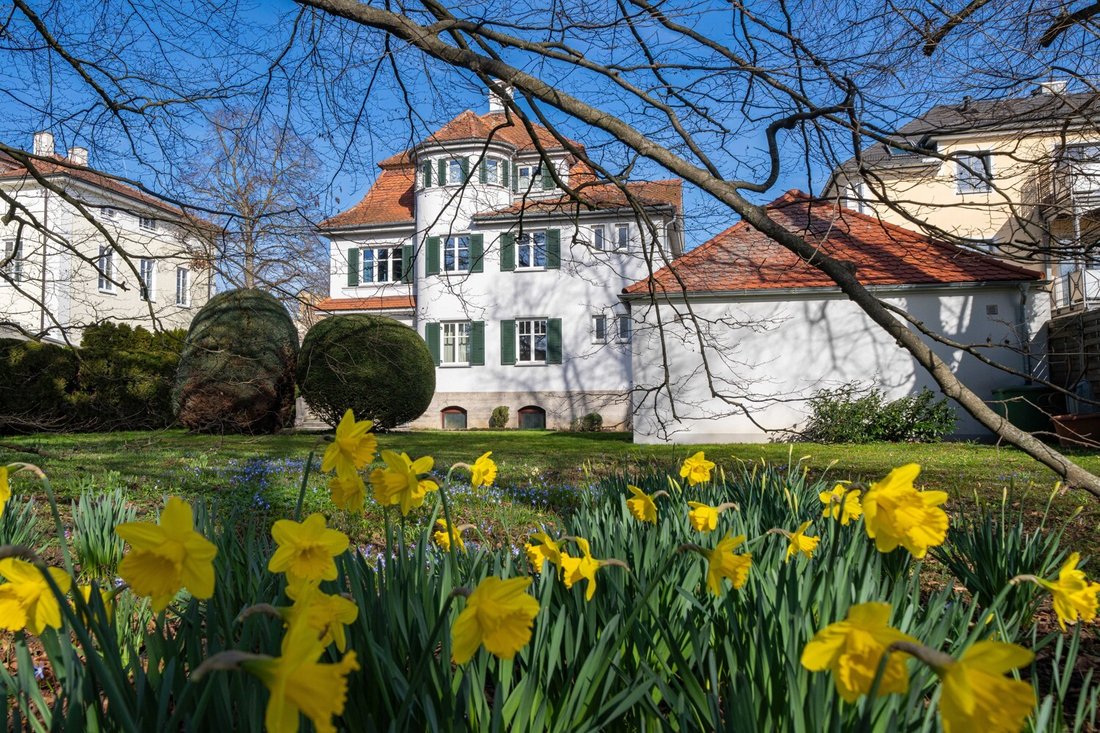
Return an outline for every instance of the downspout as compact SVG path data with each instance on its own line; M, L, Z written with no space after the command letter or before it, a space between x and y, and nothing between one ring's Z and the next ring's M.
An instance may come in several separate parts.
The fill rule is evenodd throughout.
M1030 287L1030 283L1019 283L1020 298L1017 304L1017 335L1021 341L1023 356L1023 364L1025 373L1030 377L1024 382L1028 385L1032 384L1033 366L1033 359L1031 351L1029 322L1027 316L1027 304Z
M47 320L46 307L46 300L47 288L46 283L48 259L47 247L48 215L49 197L50 189L43 187L44 199L42 222L42 230L39 234L42 248L42 263L40 293L40 334L45 337Z

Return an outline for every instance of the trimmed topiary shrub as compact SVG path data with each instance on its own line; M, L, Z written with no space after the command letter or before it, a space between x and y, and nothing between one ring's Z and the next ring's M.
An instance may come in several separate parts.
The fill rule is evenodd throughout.
M602 430L603 422L602 416L597 412L591 412L581 417L575 418L571 421L570 430L574 432L598 432Z
M0 341L0 433L17 433L58 430L72 427L75 421L70 396L76 387L77 373L77 359L73 349L57 345L2 337Z
M489 427L495 429L502 429L507 427L509 419L509 407L501 405L494 408L488 422Z
M85 329L79 351L78 389L72 396L73 406L83 423L107 430L120 429L139 430L164 428L174 423L172 392L186 332L182 330L151 332L141 327L134 328L127 324L104 323Z
M192 431L226 433L273 433L290 424L293 418L295 368L298 354L298 335L291 318L282 304L271 295L255 289L240 289L217 294L197 314L188 332L180 360L173 396L179 422Z
M435 365L426 344L414 330L392 319L378 316L356 314L333 316L322 320L312 327L303 340L297 373L298 385L307 404L324 421L335 426L348 408L353 409L357 419L373 419L377 429L392 429L422 415L430 403L435 391Z

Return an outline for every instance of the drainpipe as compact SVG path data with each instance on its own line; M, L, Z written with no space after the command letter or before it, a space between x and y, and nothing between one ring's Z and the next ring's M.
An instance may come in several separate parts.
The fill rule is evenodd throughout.
M46 306L47 285L46 284L48 259L47 246L48 216L49 196L50 192L48 188L43 187L44 201L42 220L42 230L39 234L42 248L42 263L40 293L40 333L45 336L47 319Z
M1025 383L1029 385L1033 382L1030 378L1033 374L1033 360L1030 348L1030 332L1027 314L1027 304L1030 287L1026 282L1019 285L1020 298L1017 304L1017 335L1021 340L1023 355L1023 362L1025 373L1029 376Z

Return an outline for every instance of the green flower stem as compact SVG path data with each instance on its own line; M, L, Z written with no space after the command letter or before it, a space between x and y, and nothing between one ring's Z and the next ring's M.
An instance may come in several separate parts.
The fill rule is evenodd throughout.
M306 490L308 478L312 467L312 463L315 455L315 450L311 450L308 455L304 470L296 505L294 517L295 521L301 521L301 516L304 500L304 495Z
M406 695L401 704L401 713L394 730L405 730L405 720L412 707L409 702L411 698L421 693L421 683L424 673L430 665L430 660L422 660L417 666L415 674L407 689ZM448 615L450 607L456 595L466 595L471 591L456 588L453 592L446 597L437 619L430 632L426 645L429 649L434 646L435 641ZM449 659L444 663L449 666Z
M46 493L55 525L65 567L69 575L75 579L75 571L65 534L65 528L60 515L55 494L51 483L45 473L35 466L24 464L24 468L33 472L38 476Z
M439 492L448 533L456 532L449 509L449 503L447 499L446 488L450 483L454 468L460 464L455 464L448 472L444 484L439 487ZM459 584L458 573L458 564L455 545L457 544L452 534L448 543L448 553L455 585Z

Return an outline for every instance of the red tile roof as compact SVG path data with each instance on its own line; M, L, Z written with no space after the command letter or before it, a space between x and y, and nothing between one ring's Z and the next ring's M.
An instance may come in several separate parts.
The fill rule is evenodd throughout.
M322 222L321 229L331 229L365 225L398 224L410 224L414 222L413 214L415 174L413 166L405 164L392 167L384 167L374 184L362 200L353 207ZM382 165L387 165L399 155L384 161Z
M865 285L945 284L1000 281L1013 282L1041 279L1042 274L1003 262L993 257L969 251L837 205L831 200L814 199L798 191L790 191L768 205L769 216L793 232L803 236L829 256L853 264L858 280ZM651 276L658 292L731 292L775 289L836 287L832 280L781 245L741 221L705 243L688 252ZM632 294L647 293L650 278L627 287L624 292Z
M89 169L75 168L62 156L54 156L56 162L32 158L29 163L40 176L63 175L111 191L152 206L181 217L187 216L181 209L112 176L104 173ZM29 181L35 180L27 166L10 157L0 169L0 180L10 180L25 179ZM211 225L196 218L194 222L207 226Z
M571 176L570 187L575 186L579 201L568 195L549 198L532 198L519 201L506 208L476 213L474 218L484 218L513 215L521 213L550 213L582 209L616 209L631 207L626 194L616 185L607 183L595 184L587 183L583 180L576 184ZM625 184L632 198L643 206L672 206L678 213L682 207L682 181L678 179L669 180L630 182ZM581 176L587 175L581 170Z
M410 295L399 295L397 296L375 296L364 298L324 298L312 306L321 311L349 311L410 309L415 308L415 299Z
M562 150L562 144L548 128L535 123L530 123L534 134L529 133L523 122L502 112L479 115L470 110L466 110L427 138L421 145L466 140L483 140L490 139L511 144L520 151L535 151L540 147L546 150ZM571 145L583 148L579 143L569 140Z

